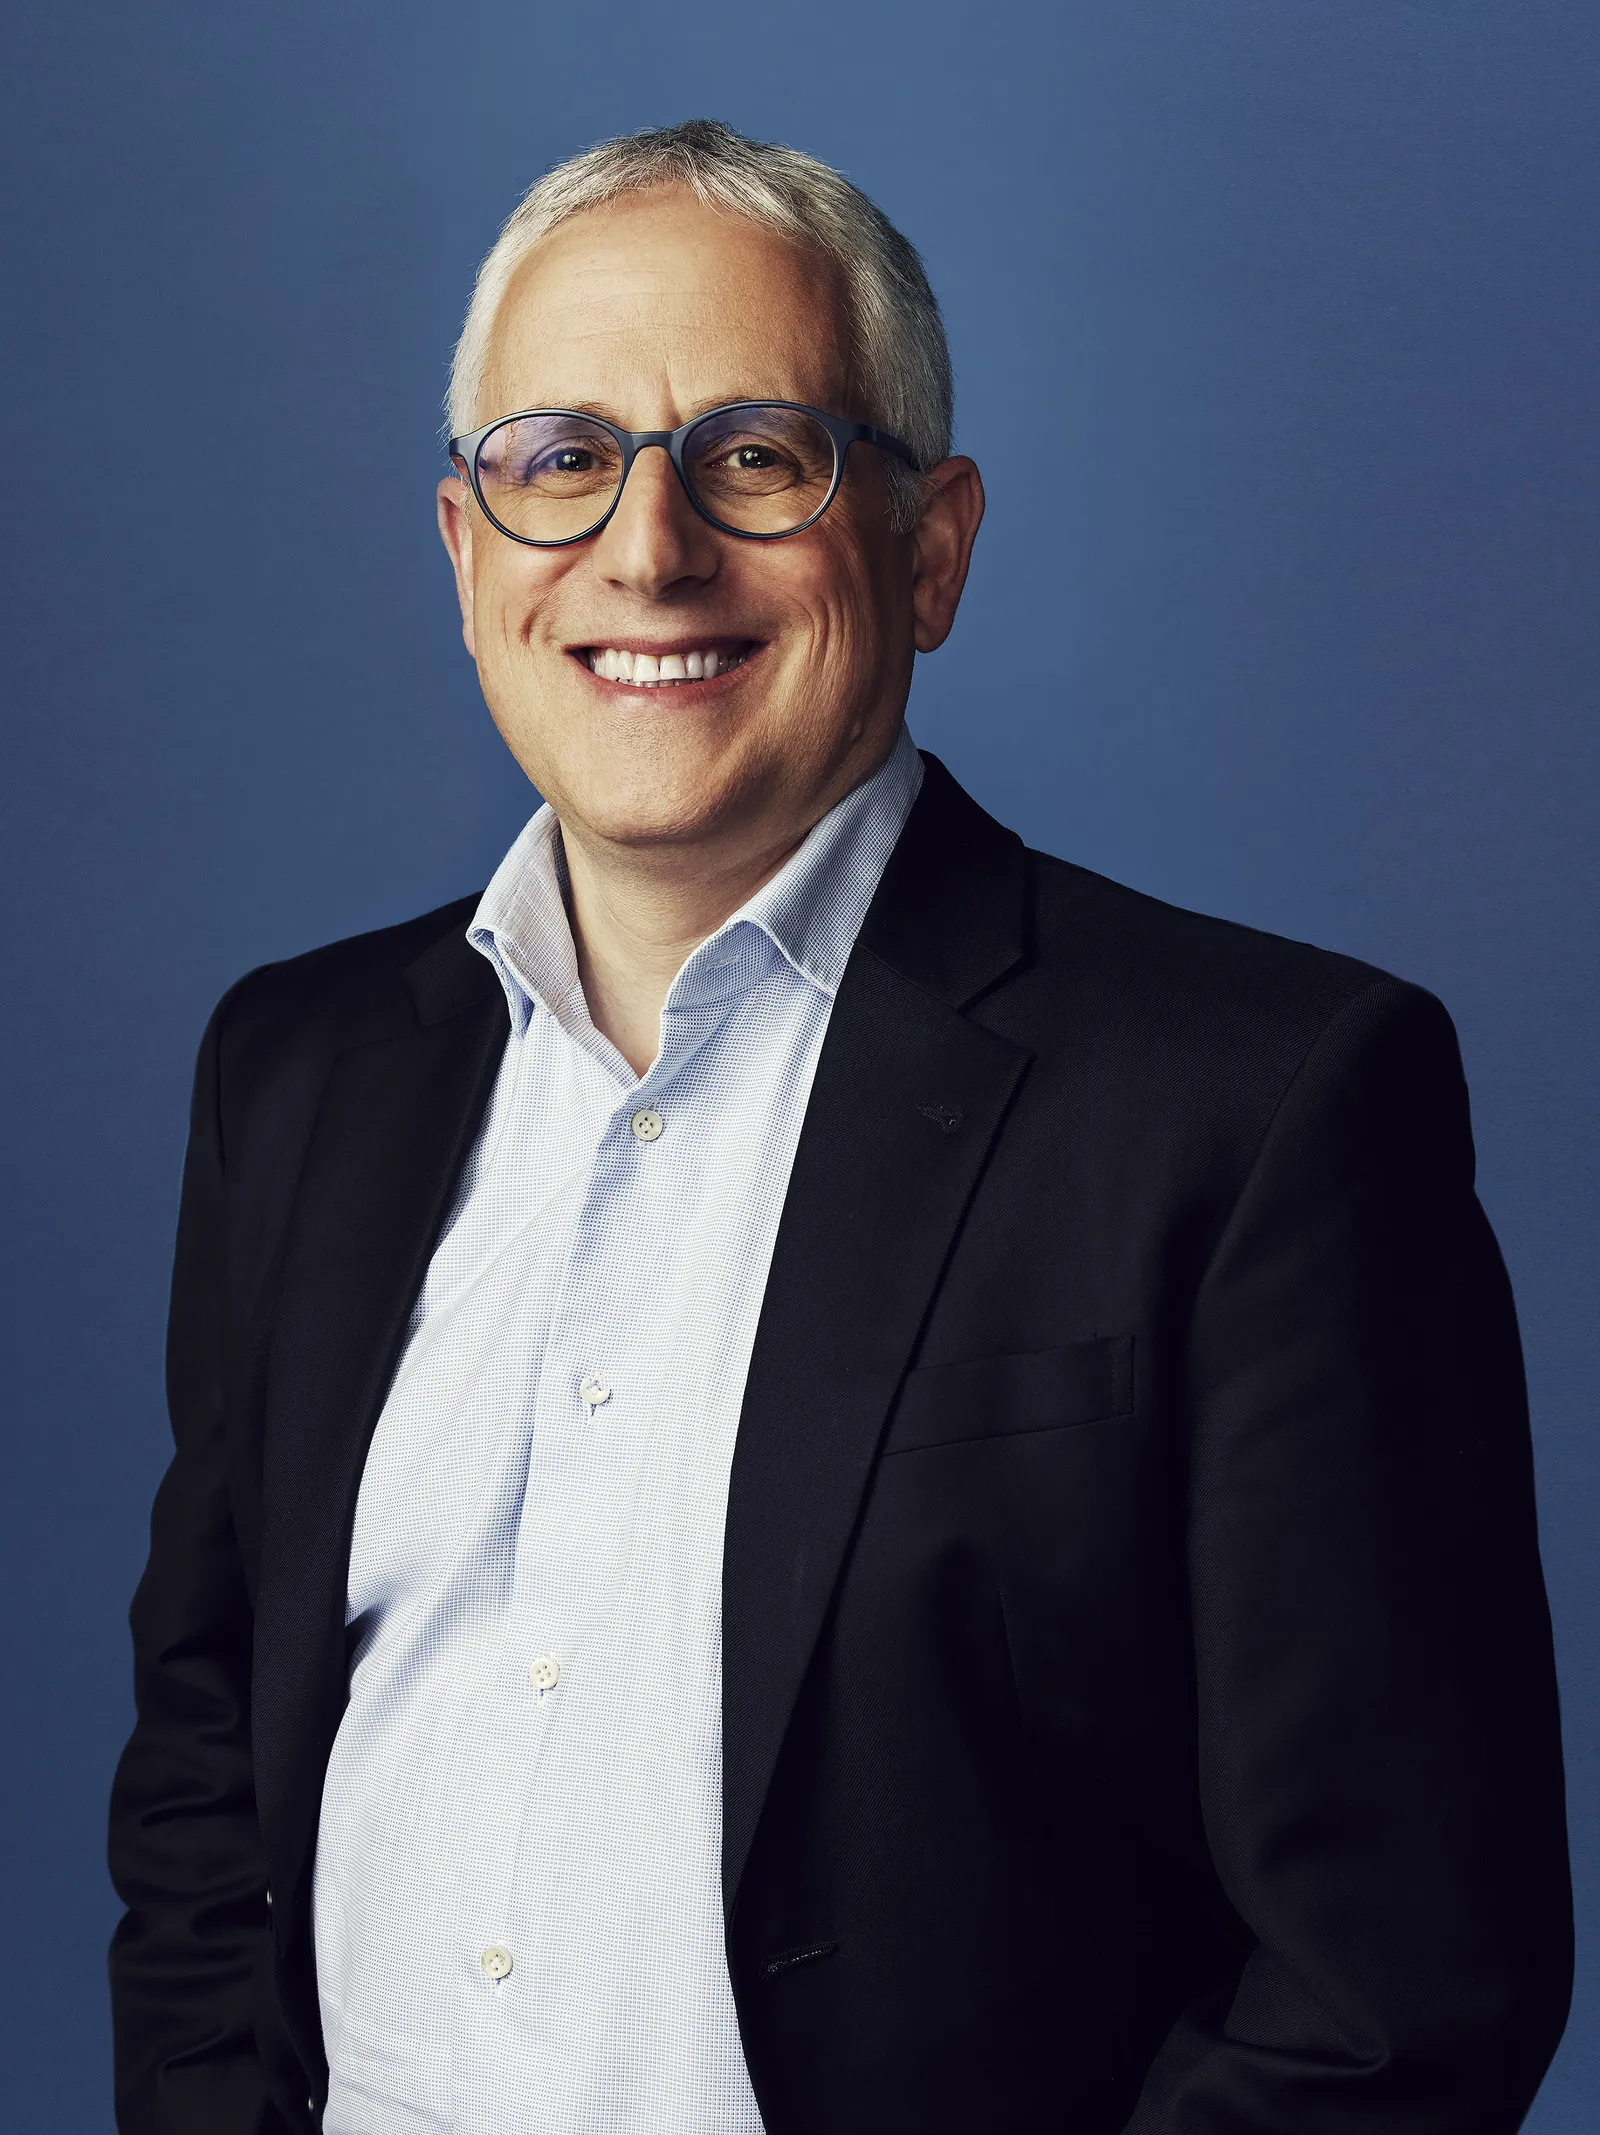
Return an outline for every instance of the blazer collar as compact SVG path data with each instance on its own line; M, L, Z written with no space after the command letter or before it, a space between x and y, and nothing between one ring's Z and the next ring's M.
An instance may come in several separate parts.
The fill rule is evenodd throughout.
M922 789L847 967L823 1046L781 1220L751 1363L730 1479L723 1578L723 1883L730 1917L791 1714L850 1545L884 1428L957 1232L1031 1056L961 1012L1020 962L1025 950L1025 858L1019 841L985 815L931 757Z
M481 954L471 947L464 928L453 928L415 959L403 972L420 1023L425 1027L435 1025L481 1002L486 997L500 992L497 975Z
M935 756L923 751L924 782L864 922L858 947L953 1008L966 1007L1019 962L1026 949L1025 852L1020 839L985 813Z

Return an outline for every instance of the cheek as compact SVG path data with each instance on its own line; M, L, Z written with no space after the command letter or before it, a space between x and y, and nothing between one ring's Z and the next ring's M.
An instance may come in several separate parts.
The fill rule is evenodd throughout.
M852 568L839 574L819 602L816 611L816 647L825 668L832 671L840 685L852 694L871 681L893 656L894 622L862 558Z
M473 599L477 633L487 647L513 648L525 642L552 598L567 565L557 560L560 552L545 552L522 548L491 532L486 538L495 545L477 549Z
M814 548L785 561L790 564L787 592L793 610L804 620L809 643L808 656L831 664L854 665L873 656L881 640L881 607L870 558L846 530L828 530Z

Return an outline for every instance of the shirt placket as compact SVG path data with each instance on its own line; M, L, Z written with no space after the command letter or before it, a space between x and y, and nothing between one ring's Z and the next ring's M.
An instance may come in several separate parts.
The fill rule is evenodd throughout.
M617 1272L635 1264L630 1241L667 1240L681 1207L688 1118L672 1094L679 1061L675 1049L665 1051L648 1078L625 1091L601 1133L561 1275L553 1286L536 1380L511 1603L495 1669L493 1700L504 1718L508 1793L499 1822L504 1839L484 1852L475 1909L480 1978L473 1994L483 2046L505 2022L538 2026L540 1959L550 1919L547 1865L557 1853L550 1818L559 1815L565 1795L550 1773L560 1762L571 1703L605 1693L605 1607L626 1569L630 1521L647 1447L645 1416L652 1394L650 1303Z

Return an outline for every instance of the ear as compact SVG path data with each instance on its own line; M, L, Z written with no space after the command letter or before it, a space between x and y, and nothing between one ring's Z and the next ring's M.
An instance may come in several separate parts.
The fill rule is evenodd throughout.
M472 558L473 530L471 492L466 482L455 474L440 480L437 492L437 520L439 531L452 563L462 620L463 637L468 651L475 658Z
M924 477L926 499L913 535L913 573L912 594L915 644L918 652L936 651L950 633L969 567L972 549L986 507L982 481L975 463L963 454L942 461Z

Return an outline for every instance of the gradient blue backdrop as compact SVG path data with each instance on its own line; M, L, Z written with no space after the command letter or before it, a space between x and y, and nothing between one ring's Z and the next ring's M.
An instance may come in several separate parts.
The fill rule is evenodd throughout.
M431 522L439 396L471 269L530 177L601 133L708 112L844 166L921 245L946 308L958 373L960 440L983 464L992 507L955 640L918 672L912 725L991 809L1038 843L1173 899L1365 956L1438 990L1457 1016L1476 1098L1484 1190L1521 1298L1535 1408L1547 1562L1560 1639L1589 1960L1569 2041L1530 2124L1547 2135L1596 2125L1596 1448L1587 1396L1596 1363L1596 616L1597 48L1593 6L1495 0L881 0L536 7L493 0L35 1L11 16L0 141L8 280L4 595L5 1409L0 2124L88 2135L110 2129L102 1950L114 1913L101 1862L103 1794L130 1713L124 1613L165 1448L159 1377L162 1314L190 1061L209 1004L240 970L479 886L531 804L481 709Z

